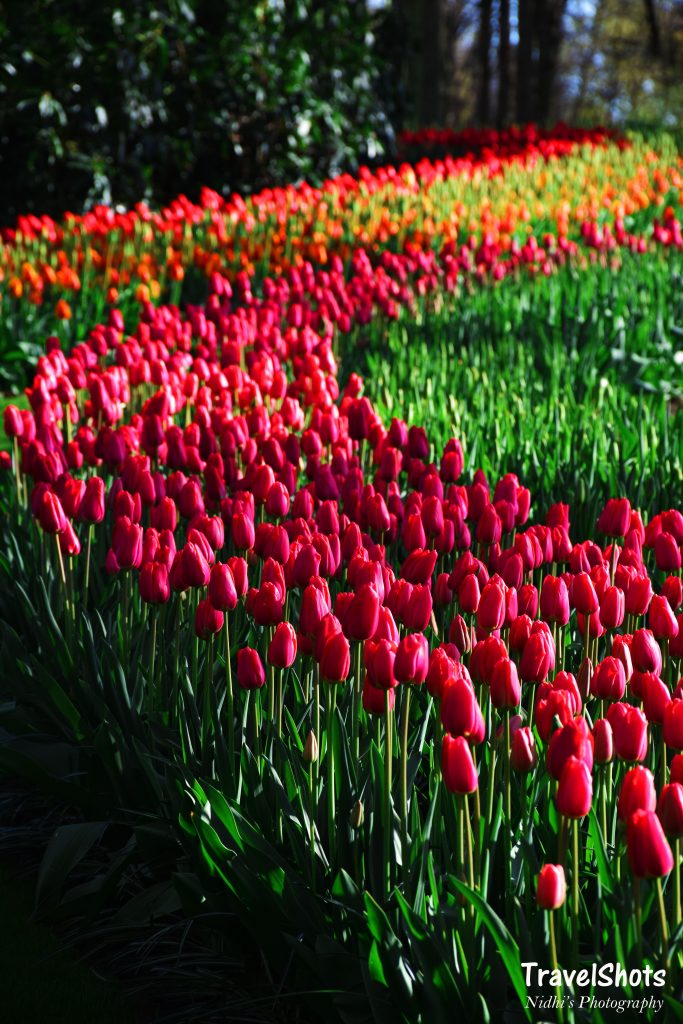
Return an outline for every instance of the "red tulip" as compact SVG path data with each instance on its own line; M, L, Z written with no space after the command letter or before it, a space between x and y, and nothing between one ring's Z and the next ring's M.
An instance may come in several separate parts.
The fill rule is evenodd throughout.
M669 532L663 532L655 539L654 546L655 560L658 568L666 572L676 571L681 568L682 560L681 550L675 538Z
M240 687L247 690L257 689L263 686L265 682L265 670L257 651L252 648L246 647L239 650L237 656L237 680Z
M99 477L95 476L89 478L86 484L85 491L80 505L79 514L82 521L91 524L98 524L104 519L105 513L105 488L104 481Z
M388 695L389 709L393 710L395 702L395 693L394 689L384 690L374 687L366 676L364 682L362 697L363 708L369 714L379 716L383 716L385 712L386 700Z
M619 700L625 695L626 680L623 665L619 659L609 655L595 667L590 685L590 693L602 700Z
M533 770L538 761L538 757L532 730L528 727L521 727L515 731L511 741L510 760L512 769L521 774L525 774Z
M574 606L582 615L591 615L599 609L599 601L590 575L586 571L581 571L574 578L571 595Z
M683 699L673 699L667 706L664 711L663 722L663 733L664 741L666 745L680 751L683 750Z
M505 620L506 608L505 591L506 589L502 581L492 579L486 585L481 594L477 611L477 625L483 630L490 632L501 628Z
M420 633L412 633L403 638L398 645L394 666L394 673L397 680L402 683L413 683L420 684L425 681L429 667L429 646L426 637Z
M594 755L595 763L600 764L604 764L608 763L612 760L614 751L613 734L612 727L607 719L599 719L595 721L593 729L594 749Z
M224 615L220 610L215 609L208 598L204 598L198 603L195 615L195 630L198 636L202 639L208 639L222 629L224 621Z
M213 606L218 609L225 612L234 610L238 602L238 597L233 575L229 565L217 562L211 567L208 588L209 597Z
M637 708L627 704L617 702L610 706L607 716L613 731L615 753L618 759L628 761L643 761L647 754L647 721L643 713Z
M632 615L639 616L646 614L653 595L652 586L649 577L645 576L639 576L630 583L626 595L626 612Z
M139 578L140 595L143 601L152 604L162 604L169 600L170 595L169 571L164 563L148 561L142 565Z
M515 663L506 658L498 661L492 672L490 684L491 704L499 710L510 710L518 707L521 699L521 688Z
M551 911L557 909L564 904L566 897L566 882L564 870L562 865L544 864L538 875L536 896L538 905L543 909Z
M371 584L363 584L354 594L342 619L342 623L345 635L351 640L361 641L370 639L374 634L378 625L379 618L380 598Z
M567 624L570 616L569 595L567 587L563 578L548 575L543 580L540 596L540 608L542 617L547 621L556 623L563 626Z
M290 667L296 658L297 648L296 632L290 622L280 622L277 626L268 647L267 658L269 664L282 669Z
M631 507L627 498L614 498L608 500L598 520L597 525L598 530L612 537L623 537L629 528L631 519Z
M442 746L442 769L444 781L449 791L458 794L469 794L475 792L478 786L478 779L477 772L469 745L463 736L456 737L446 734L443 739Z
M62 532L66 529L67 521L62 504L58 496L50 490L43 491L43 494L38 513L38 520L44 532L48 534L58 534Z
M143 547L143 528L132 522L126 516L116 519L112 540L112 548L119 568L123 570L139 567L142 561Z
M322 678L327 682L336 683L344 681L348 676L350 669L350 650L349 643L344 633L340 631L332 634L325 644L320 662L320 670Z
M648 622L653 633L656 638L669 640L677 636L679 629L677 620L666 597L661 594L653 596L650 606Z
M662 658L660 649L652 633L649 629L640 628L633 635L630 649L633 665L639 672L651 672L657 675L661 675L662 665Z
M656 805L656 796L654 779L650 770L642 766L637 766L627 771L624 777L618 799L617 810L620 821L627 822L636 811L640 809L654 812Z
M546 679L550 671L555 667L555 652L551 637L547 634L539 632L532 632L523 650L518 673L525 682L541 682Z
M458 669L458 674L446 683L442 692L441 707L441 720L445 730L453 735L468 736L476 731L478 723L477 712L480 711L472 685L462 673L463 669Z
M659 878L669 873L674 865L673 855L659 819L652 810L637 810L627 822L627 851L632 872L638 878Z
M590 810L592 802L592 780L589 768L585 762L571 755L563 767L558 786L556 799L557 807L560 813L570 818L577 818L584 817Z
M615 586L608 586L604 592L600 601L600 619L603 626L607 629L614 629L622 625L625 614L625 596L623 591Z
M591 772L593 765L593 756L594 739L587 724L583 718L578 718L572 720L554 732L551 737L547 753L547 767L550 775L554 778L560 780L563 770L570 757L576 758L584 762Z
M657 806L657 814L667 835L677 838L683 837L683 786L676 781L662 787Z

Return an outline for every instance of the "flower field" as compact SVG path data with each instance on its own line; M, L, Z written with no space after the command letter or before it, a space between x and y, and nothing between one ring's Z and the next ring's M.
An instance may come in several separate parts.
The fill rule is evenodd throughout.
M306 1020L444 1022L463 1012L468 1020L612 1020L619 1000L643 1000L642 1020L681 1015L683 766L683 163L671 142L559 127L552 132L417 134L401 142L430 156L329 181L225 199L210 191L159 211L97 209L59 222L28 216L2 232L0 330L3 383L30 385L4 408L0 613L4 677L0 763L80 813L82 820L56 831L40 871L39 904L48 912L105 900L131 925L181 911L190 919L215 915L215 929L259 951L273 984L266 996L300 999ZM565 974L539 987L533 964Z

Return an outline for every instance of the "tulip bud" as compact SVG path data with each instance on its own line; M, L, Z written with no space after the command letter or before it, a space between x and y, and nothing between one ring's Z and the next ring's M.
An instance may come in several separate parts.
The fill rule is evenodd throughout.
M349 815L349 824L352 830L357 831L363 826L364 820L364 808L361 800L356 800Z
M319 752L318 743L315 733L312 729L307 737L303 753L304 761L310 764L318 760Z

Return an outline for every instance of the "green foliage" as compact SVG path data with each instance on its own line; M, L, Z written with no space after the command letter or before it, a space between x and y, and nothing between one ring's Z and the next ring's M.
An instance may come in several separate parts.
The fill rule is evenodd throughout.
M170 200L182 191L196 194L202 185L232 192L307 177L318 179L381 153L390 129L376 91L381 69L373 41L374 20L362 0L342 4L306 0L284 3L206 0L160 0L152 5L137 1L63 4L53 0L33 0L0 8L0 111L3 123L0 157L3 191L0 221L6 222L21 212L58 214L99 200L132 205L141 199Z
M364 331L360 345L354 337L343 351L343 368L363 374L367 392L386 420L395 415L425 426L437 450L453 435L461 440L469 472L481 466L493 481L506 472L515 472L531 491L536 515L557 501L570 502L576 537L589 537L605 499L622 493L651 514L678 502L683 484L683 259L670 253L666 259L624 255L621 269L597 265L589 271L562 269L556 275L531 282L505 281L495 290L465 291L436 311L423 302L417 316L404 315L396 322L373 322Z

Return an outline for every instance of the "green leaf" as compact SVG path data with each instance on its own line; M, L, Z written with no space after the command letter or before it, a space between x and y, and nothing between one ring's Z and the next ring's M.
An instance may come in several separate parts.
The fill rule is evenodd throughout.
M464 898L473 905L477 913L491 935L495 943L519 1000L526 1019L531 1020L527 1004L527 996L525 983L521 968L519 952L517 945L503 922L479 893L450 875L448 880Z

